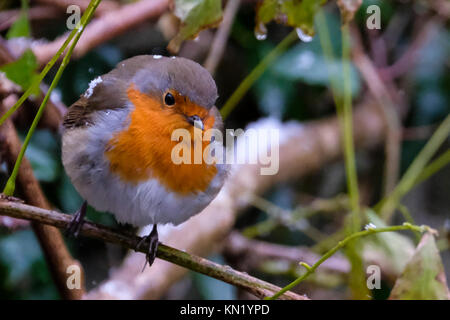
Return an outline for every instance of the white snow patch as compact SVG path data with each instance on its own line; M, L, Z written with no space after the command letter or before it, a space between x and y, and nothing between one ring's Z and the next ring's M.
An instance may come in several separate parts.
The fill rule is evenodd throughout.
M374 223L370 223L366 225L365 225L364 229L367 230L372 230L377 228L376 225L372 224Z
M89 98L93 93L94 88L100 83L103 81L100 76L94 79L90 82L89 87L86 91L84 95L87 98Z

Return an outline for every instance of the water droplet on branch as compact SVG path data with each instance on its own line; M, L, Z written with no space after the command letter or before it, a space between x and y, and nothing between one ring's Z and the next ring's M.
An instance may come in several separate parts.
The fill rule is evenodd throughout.
M300 28L296 28L296 31L299 38L301 40L304 42L311 42L313 40L313 36L311 36L307 34Z
M267 29L265 25L261 22L255 27L255 29L254 31L256 39L261 41L266 39L267 37Z

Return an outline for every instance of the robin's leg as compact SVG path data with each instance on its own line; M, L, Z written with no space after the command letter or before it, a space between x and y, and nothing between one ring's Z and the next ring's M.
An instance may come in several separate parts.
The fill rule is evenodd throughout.
M79 210L76 211L72 220L68 226L66 232L67 235L75 237L78 237L78 235L84 222L84 219L86 215L87 209L87 203L85 200Z
M157 229L157 225L155 224L154 223L152 230L148 236L143 237L141 241L140 240L136 247L137 250L141 248L142 244L146 242L148 239L149 243L149 248L146 257L146 259L150 267L152 265L156 257L157 249L158 249L159 241ZM145 268L146 264L145 266L144 264L144 270Z

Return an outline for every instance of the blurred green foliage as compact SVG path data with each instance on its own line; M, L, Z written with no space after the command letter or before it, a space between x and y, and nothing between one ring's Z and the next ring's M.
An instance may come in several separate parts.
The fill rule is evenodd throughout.
M28 17L28 0L21 0L21 10L20 14L18 18L12 25L9 29L6 35L7 40L8 39L20 37L29 37L30 35L30 25Z
M27 49L20 58L13 62L9 64L4 65L0 67L0 71L4 72L7 78L19 85L24 91L28 89L32 84L33 82L38 76L36 72L38 66L35 55L33 53L30 49ZM39 87L34 87L32 94L39 94Z

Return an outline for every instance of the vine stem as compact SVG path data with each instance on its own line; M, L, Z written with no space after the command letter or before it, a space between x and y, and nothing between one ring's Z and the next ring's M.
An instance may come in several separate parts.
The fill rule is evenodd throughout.
M437 172L444 167L450 163L450 149L448 150L438 157L428 165L426 166L422 172L417 178L414 184L414 186L415 186L421 183L426 180Z
M414 160L405 173L396 187L390 195L375 206L376 211L380 213L383 219L387 221L390 219L402 197L412 189L417 184L434 173L449 161L448 151L434 162L432 167L426 167L428 163L442 143L447 139L450 132L450 115L447 116L424 147L419 154Z
M353 134L352 105L350 67L350 42L349 29L347 25L343 25L342 30L342 54L343 76L344 94L342 98L338 92L339 79L331 73L330 78L331 87L338 117L341 122L345 165L346 169L347 185L350 200L350 204L352 211L352 229L355 231L360 229L360 220L359 195L356 168L354 146L352 132ZM321 9L316 15L317 23L317 27L319 34L321 44L327 64L328 68L335 59L325 16Z
M344 93L342 109L343 134L345 163L347 175L347 183L352 211L352 221L353 231L356 231L360 229L360 219L359 196L354 147L353 138L352 101L351 90L350 67L350 37L349 28L347 24L342 25L342 46L343 50L342 57L344 82Z
M347 243L357 238L358 238L378 233L388 232L392 232L404 230L409 230L418 232L422 233L424 232L437 233L436 231L428 226L423 225L421 226L413 225L409 223L405 223L402 225L379 228L367 228L366 230L357 232L352 234L348 236L327 252L312 266L310 266L303 262L299 263L306 268L306 272L301 276L282 289L273 296L265 299L271 300L276 299L289 290L290 290L296 286L300 283L316 270L321 264L333 255L340 249L344 247Z
M271 63L277 58L293 43L298 39L297 32L293 30L266 56L259 63L245 78L238 87L228 99L223 106L220 111L221 114L224 119L231 113L238 103L247 92L250 88L261 76L266 70Z
M263 298L268 297L279 291L281 288L272 284L251 276L245 273L237 271L228 266L224 266L195 255L167 246L163 244L159 244L157 252L157 257L194 271L198 272L238 287L249 292L259 298ZM72 220L72 215L65 214L28 205L15 201L9 201L7 196L0 197L0 215L9 216L15 218L29 220L44 224L50 225L65 230ZM80 231L80 235L98 239L107 242L116 244L126 248L144 253L148 253L148 241L137 249L137 244L141 242L142 238L135 235L123 232L97 224L85 221ZM305 296L290 292L285 291L281 298L291 300L309 300Z
M335 72L329 72L330 85L336 107L336 111L340 124L340 131L343 151L346 176L347 191L350 199L350 219L345 228L347 234L360 230L361 223L358 186L354 146L353 135L353 125L352 102L351 87L350 64L350 38L348 25L344 23L341 29L342 55L341 59L342 63L342 77L338 76ZM360 246L356 242L346 248L346 254L350 261L352 266L352 275L349 279L352 291L355 298L364 298L366 295L366 288L361 286L361 281L364 277L360 250ZM323 10L319 10L316 15L316 23L319 34L319 37L328 70L331 70L332 63L337 60L334 55L330 36L325 15ZM338 90L341 82L343 83L343 94Z
M74 31L73 31L64 44L68 44L70 39L74 34L74 39L65 56L41 104L26 136L16 161L12 172L7 182L3 191L4 195L13 196L15 189L15 184L20 165L32 136L41 118L49 98L53 90L57 85L61 76L69 62L74 49L78 41L82 34L85 27L94 13L101 0L92 0L89 5L87 10L81 19L80 23ZM0 124L21 105L26 98L27 92L39 83L32 85L12 108L1 118ZM58 53L46 67L41 74L39 82L42 81L43 76L45 76L44 72L53 60L58 59ZM64 51L64 45L63 45L59 51Z

